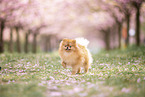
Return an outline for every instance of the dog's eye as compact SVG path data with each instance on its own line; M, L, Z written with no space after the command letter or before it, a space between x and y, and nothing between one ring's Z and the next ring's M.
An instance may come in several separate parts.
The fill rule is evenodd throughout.
M70 47L71 49L71 46Z
M66 44L65 47L67 46Z

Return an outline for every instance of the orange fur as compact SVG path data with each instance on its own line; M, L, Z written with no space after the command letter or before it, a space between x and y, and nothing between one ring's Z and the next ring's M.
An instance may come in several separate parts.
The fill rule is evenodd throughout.
M59 49L59 54L61 58L62 63L61 63L64 68L68 67L66 66L71 66L72 68L72 74L80 73L81 71L81 67L84 67L86 73L87 73L90 65L91 65L90 60L93 60L91 59L91 55L90 53L86 47L80 44L78 44L77 45L76 40L70 39L63 39L60 44Z

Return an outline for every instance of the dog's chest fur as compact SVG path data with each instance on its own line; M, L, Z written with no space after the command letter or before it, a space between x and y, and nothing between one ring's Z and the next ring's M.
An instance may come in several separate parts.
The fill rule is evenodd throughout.
M71 65L76 64L77 58L77 57L76 53L72 52L67 53L69 52L64 52L63 59L66 63L67 65Z

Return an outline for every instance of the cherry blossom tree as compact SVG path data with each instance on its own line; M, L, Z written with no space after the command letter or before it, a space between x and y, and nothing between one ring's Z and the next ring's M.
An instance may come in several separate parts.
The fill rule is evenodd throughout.
M20 42L19 35L19 31L20 29L24 31L22 32L25 32L25 42L24 49L25 53L28 53L28 45L29 43L28 44L29 35L32 34L33 34L34 38L33 43L34 47L33 45L33 52L36 52L36 38L38 34L40 29L41 29L42 26L43 28L45 24L42 19L44 19L44 16L42 15L46 14L42 11L45 9L40 6L41 4L42 3L37 0L33 1L28 0L30 1L26 3L28 4L24 7L22 8L24 9L17 10L16 13L13 13L15 17L13 22L13 26L15 27L17 34L17 48L18 52L21 52Z
M123 10L127 20L127 32L129 32L129 24L130 20L131 12L133 9L134 7L136 11L136 21L135 19L136 23L136 45L139 46L140 44L140 18L139 20L140 16L140 10L144 1L145 0L115 0L122 6L120 8ZM129 38L127 38L127 43L129 40ZM129 35L130 34L126 35L129 36Z
M140 12L142 5L144 1L145 0L130 0L130 2L134 7L136 10L136 45L139 46L140 44Z
M124 19L124 15L122 10L121 10L117 7L115 2L113 1L109 1L105 0L107 1L102 1L100 5L100 7L102 10L100 11L105 11L109 13L110 14L113 19L114 17L115 22L117 26L118 41L118 48L121 48L121 32L122 26Z
M4 28L3 25L6 26L10 29L10 44L12 44L12 34L14 30L16 30L17 40L17 48L18 52L21 52L21 48L20 46L22 41L20 42L22 36L19 36L20 32L23 33L25 41L24 45L24 49L25 53L29 53L29 49L28 49L30 45L28 46L29 42L33 43L33 53L36 53L37 49L37 43L38 39L39 39L46 42L45 43L43 42L45 46L45 51L52 51L53 48L55 48L54 43L55 42L65 37L70 38L81 37L85 36L86 37L92 37L90 36L86 36L90 34L102 37L107 50L111 49L111 44L114 43L114 48L116 44L117 43L113 41L114 38L114 40L118 39L118 44L117 42L119 49L121 46L121 32L122 24L125 19L128 25L128 32L129 30L129 26L131 14L132 12L133 5L135 6L135 4L129 0L131 2L127 2L124 0L114 0L116 1L110 0L80 0L76 2L76 0L20 0L22 1L16 0L2 0L4 1L0 1L2 6L0 10L1 13L0 16L1 31L2 33ZM33 38L33 41L29 41L32 34ZM4 9L8 9L11 8L11 10L7 11L2 10ZM128 33L127 41L129 41L129 35ZM7 5L6 1L10 1L7 6L5 5ZM38 35L42 37L40 39ZM4 43L0 42L0 45ZM114 36L119 35L116 37ZM15 1L16 5L14 3ZM11 45L10 48L12 47Z
M111 36L111 31L112 27L114 24L114 19L107 13L106 12L104 16L103 14L99 16L101 17L100 18L104 17L105 18L100 21L97 21L100 23L97 25L98 27L97 26L98 30L102 32L104 41L105 41L106 50L110 50L110 36L111 38L110 34ZM109 22L109 26L108 24Z
M1 54L4 50L3 38L3 34L6 24L6 22L10 19L8 18L13 18L11 16L13 12L20 8L24 6L24 2L20 2L19 0L0 0L0 52Z
M85 33L89 33L86 35L90 35L92 34L94 36L98 36L95 38L98 38L102 40L103 40L104 46L105 44L105 49L108 50L112 49L111 48L111 42L112 42L111 40L113 36L112 37L112 33L114 36L114 31L113 33L114 28L113 27L115 23L114 18L107 12L103 11L101 12L102 11L94 13L90 16L88 14L88 20L86 20L82 19L87 17L83 15L81 18L82 18L81 23L82 21L81 25L83 25L83 29L87 32ZM109 22L109 26L108 24Z
M132 7L128 1L129 0L116 0L117 4L116 7L120 8L118 9L120 10L124 13L126 21L127 27L127 33L126 46L130 45L129 44L129 35L130 23L130 19L131 15L134 10L133 11Z
M96 14L94 13L104 12L110 14L109 18L110 17L111 19L111 16L113 20L114 18L114 22L115 24L110 23L113 24L111 25L113 26L108 27L107 23L106 25L104 20L104 22L101 22L103 26L102 25L101 30L98 31L101 31L104 37L109 35L107 34L109 33L105 33L105 32L109 32L111 34L108 34L114 36L113 40L114 38L115 40L115 33L117 32L118 36L118 46L120 49L121 45L121 30L124 17L124 15L122 11L119 9L114 7L116 6L113 4L114 2L106 0L91 0L93 1L86 0L85 4L81 4L84 5L85 5L84 8L85 10L87 6L89 8L87 8L90 13L87 12L87 14L94 14L92 13ZM98 28L97 22L99 21L96 20L92 20L96 22L95 24ZM109 41L111 41L111 39L103 38L106 39ZM118 31L114 31L117 29L115 29L116 28L118 29ZM110 43L108 41L107 45ZM103 15L102 18L104 18ZM101 19L101 17L98 18ZM109 46L106 47L108 47L109 50ZM110 22L112 21L108 22L111 23ZM117 27L116 26L115 25L117 25ZM115 27L114 29L114 27L114 25ZM107 22L107 19L106 20Z
M13 28L10 28L10 34L9 47L9 52L12 53L13 51Z

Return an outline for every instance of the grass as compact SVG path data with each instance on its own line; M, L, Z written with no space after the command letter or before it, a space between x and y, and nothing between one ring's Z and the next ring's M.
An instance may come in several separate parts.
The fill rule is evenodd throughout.
M116 50L107 52L107 51L94 55L93 56L94 61L89 71L89 73L85 74L83 73L71 76L71 68L64 69L60 64L60 59L57 53L41 54L19 54L15 53L13 54L5 53L0 55L0 64L2 68L1 72L0 85L0 97L44 97L51 97L55 96L62 97L60 96L71 97L77 97L81 96L90 97L144 97L145 95L145 46L138 47L131 47L125 50Z

